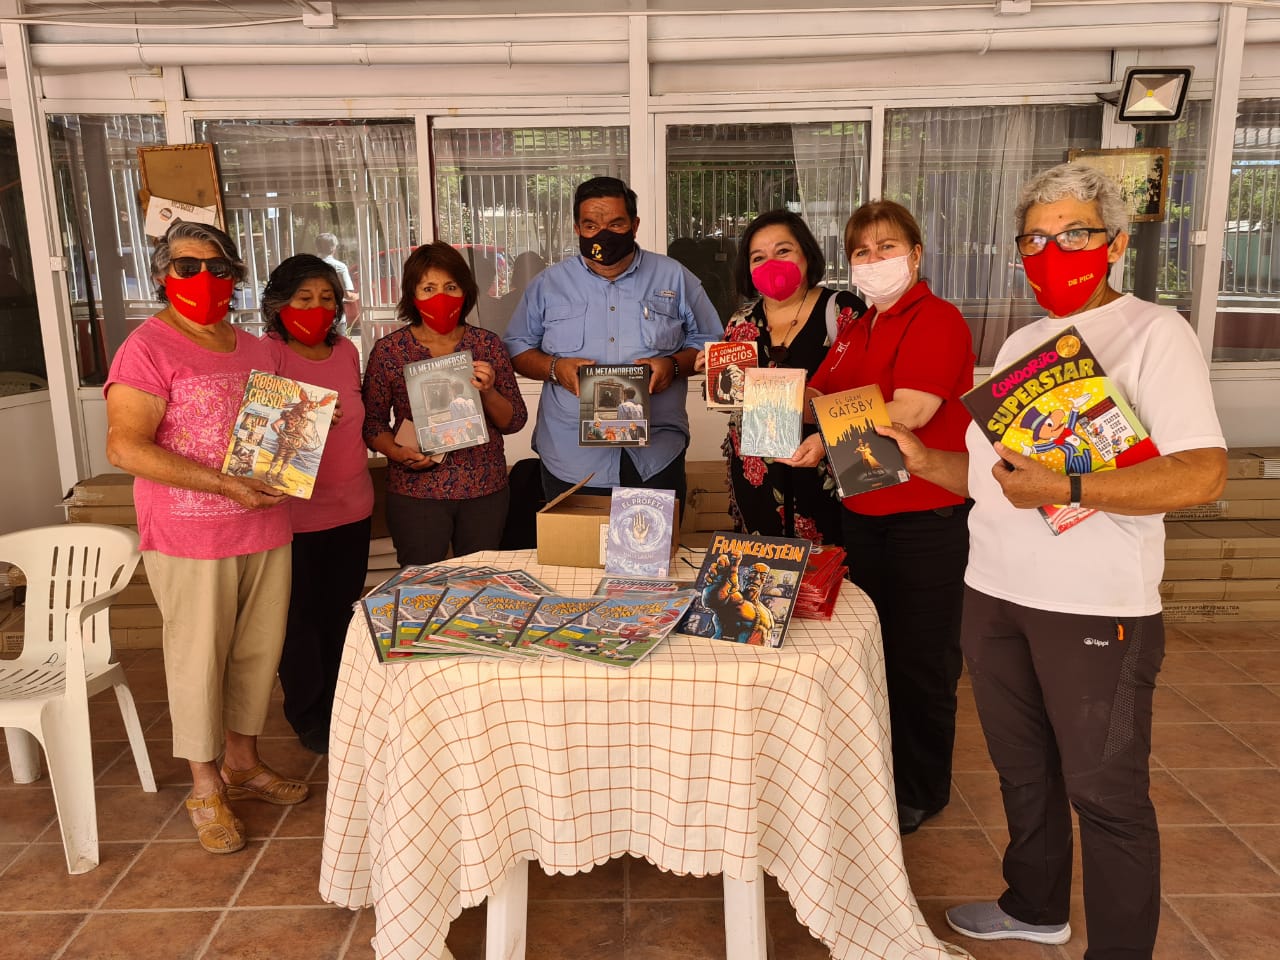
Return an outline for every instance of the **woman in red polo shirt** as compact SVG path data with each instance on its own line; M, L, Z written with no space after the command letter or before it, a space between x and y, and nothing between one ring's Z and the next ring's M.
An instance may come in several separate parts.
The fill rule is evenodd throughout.
M919 477L905 483L843 499L843 531L852 581L870 595L881 621L892 732L895 780L901 833L910 833L949 802L958 677L961 671L959 628L968 545L966 501ZM872 308L843 329L809 384L809 397L878 383L892 419L909 426L931 448L962 451L969 415L958 398L973 385L974 356L970 330L956 307L934 295L920 276L922 245L920 228L908 210L892 201L874 201L857 208L845 227L845 248L851 263L851 279ZM789 464L812 466L824 455L817 435L807 439Z

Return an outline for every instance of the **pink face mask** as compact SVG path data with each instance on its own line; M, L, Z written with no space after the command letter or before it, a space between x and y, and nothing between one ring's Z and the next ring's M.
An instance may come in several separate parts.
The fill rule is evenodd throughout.
M789 260L769 259L751 271L751 280L756 289L764 296L777 301L786 300L799 289L804 280L798 265Z
M462 312L463 297L442 292L425 299L415 299L415 304L424 323L437 334L446 335L457 327Z

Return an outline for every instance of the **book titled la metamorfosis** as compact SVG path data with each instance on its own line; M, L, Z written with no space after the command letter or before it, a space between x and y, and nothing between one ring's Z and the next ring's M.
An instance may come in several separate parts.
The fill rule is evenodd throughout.
M406 364L403 371L419 450L425 454L434 455L487 443L489 438L479 392L472 382L474 371L472 354L469 349Z
M578 373L579 382L580 446L648 446L650 422L649 366L641 364L606 365L593 364L580 367Z

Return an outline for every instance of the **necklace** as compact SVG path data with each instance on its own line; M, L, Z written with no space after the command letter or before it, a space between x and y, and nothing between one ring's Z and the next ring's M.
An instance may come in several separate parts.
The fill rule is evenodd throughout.
M769 342L767 349L769 366L782 366L786 364L789 357L789 348L788 343L794 332L804 307L808 299L809 291L806 291L800 302L794 315L779 343L773 343L773 331L768 326L768 319L766 315L766 325Z

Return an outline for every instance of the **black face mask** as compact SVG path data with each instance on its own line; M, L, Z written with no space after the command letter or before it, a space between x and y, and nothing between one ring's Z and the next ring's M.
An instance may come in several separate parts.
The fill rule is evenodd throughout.
M607 229L603 229L591 237L579 236L580 253L590 261L606 266L615 264L633 252L636 248L634 230L623 233L617 233Z

